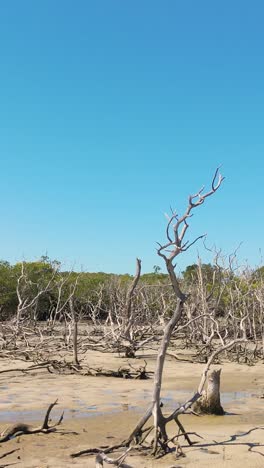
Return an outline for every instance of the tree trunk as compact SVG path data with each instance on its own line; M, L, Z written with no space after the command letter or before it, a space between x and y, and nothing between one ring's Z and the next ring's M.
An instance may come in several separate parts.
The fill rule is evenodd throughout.
M78 324L75 310L72 297L71 297L69 302L70 306L72 322L73 326L73 364L77 366L79 366L78 353Z
M208 414L223 415L224 411L221 405L220 398L220 379L221 369L217 370L214 370L209 374L207 382L207 388L203 392L201 397L195 404L193 408L195 412L202 414Z
M140 278L141 272L141 260L137 258L136 261L136 272L132 283L127 293L126 301L123 312L123 329L122 334L124 338L128 339L132 338L130 336L131 329L133 325L134 317L133 311L132 308L132 301L135 291L136 288Z

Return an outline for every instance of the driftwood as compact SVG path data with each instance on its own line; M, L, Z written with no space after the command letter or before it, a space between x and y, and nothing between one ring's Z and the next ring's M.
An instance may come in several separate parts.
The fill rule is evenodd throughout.
M55 432L57 426L61 424L63 418L64 412L62 414L57 422L51 426L49 424L49 418L52 408L57 404L57 400L50 404L46 412L43 423L41 426L35 428L27 424L23 423L16 423L10 426L4 430L1 434L0 439L0 443L2 443L19 436L28 434L45 433Z

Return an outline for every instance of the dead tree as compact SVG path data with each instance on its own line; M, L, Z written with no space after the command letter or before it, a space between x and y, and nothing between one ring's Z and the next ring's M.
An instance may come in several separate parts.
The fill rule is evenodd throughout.
M154 421L155 436L153 446L153 453L156 455L159 443L163 447L167 445L168 438L166 430L166 420L162 413L160 402L160 396L161 392L163 371L166 354L174 328L181 318L184 310L184 304L187 298L181 289L176 275L174 262L177 256L186 251L195 243L200 239L204 237L204 234L198 237L190 243L185 237L189 226L188 221L194 209L202 205L206 199L215 193L221 185L224 179L217 168L212 181L211 190L203 194L204 186L194 195L190 195L187 208L184 214L180 216L174 211L169 218L166 230L167 240L166 244L159 244L158 255L164 259L174 293L177 298L177 303L176 308L172 317L165 328L157 359L154 388L152 400L151 411Z
M100 348L106 350L117 351L124 354L128 358L134 358L137 350L143 347L152 340L154 333L150 333L151 327L143 325L145 305L145 298L143 292L143 285L138 289L138 284L140 279L141 269L141 260L137 258L136 263L136 271L132 282L127 288L115 279L105 286L105 290L100 293L106 293L108 301L106 313L108 314L105 322L98 320L98 313L93 313L92 318L93 324L97 333L100 337ZM97 347L98 343L94 345Z
M78 322L75 308L73 300L73 298L71 295L69 302L70 309L72 322L73 334L73 340L72 338L73 346L73 364L78 367L79 366L78 351Z
M206 366L198 389L194 396L183 405L175 410L170 416L166 417L163 415L161 407L161 391L164 365L166 354L172 334L184 314L184 305L187 299L187 295L182 291L176 275L174 262L177 256L186 251L195 243L204 236L200 236L191 242L184 240L189 226L188 222L193 210L203 204L207 198L214 194L220 187L224 179L217 168L212 181L211 190L205 193L203 188L194 195L190 196L187 208L184 215L180 216L175 212L169 217L166 231L167 241L164 245L159 244L158 250L158 254L165 262L174 293L177 300L175 309L171 318L165 327L158 353L154 378L154 385L152 399L150 406L128 438L118 446L129 447L133 440L138 444L146 439L145 429L143 428L152 415L155 423L147 432L154 431L154 437L151 443L152 454L159 456L168 452L171 450L170 443L178 437L169 440L166 427L170 421L175 421L179 429L190 445L192 443L188 435L177 417L189 408L201 397L202 393L210 366L216 356L223 351L233 346L235 342L246 340L244 336L226 344L222 343L220 347L211 354ZM72 455L77 456L87 453L98 453L98 449L94 450L88 449ZM114 446L103 451L105 454L111 452L118 447Z
M60 319L64 321L64 330L63 332L65 344L68 346L72 339L73 357L73 365L79 367L78 352L78 317L76 311L76 307L74 299L75 292L77 287L78 283L79 276L77 276L74 282L70 283L69 288L64 298L62 300L62 292L61 287L67 285L62 277L61 281L58 284L59 301L60 303L59 308L56 308L57 313L60 315ZM70 273L67 279L70 280ZM54 319L55 321L56 314Z
M17 330L18 331L21 321L26 318L26 314L30 311L37 306L38 301L41 296L51 290L53 281L57 273L57 269L54 269L52 274L50 278L45 285L37 284L33 285L36 287L37 291L30 297L29 290L33 291L32 290L33 283L30 280L25 270L24 262L22 262L21 267L21 273L19 277L18 277L16 290L18 302L17 309L16 317L15 321Z
M55 326L57 321L61 321L64 317L65 311L70 301L73 297L75 293L78 281L79 274L76 279L72 278L72 270L66 275L60 274L57 280L54 285L53 289L56 299L55 305L51 307L48 322L48 326L51 331Z
M130 331L133 324L133 319L132 302L135 291L140 278L141 270L141 260L137 258L136 261L136 272L132 283L129 288L127 292L126 298L126 302L124 307L123 316L124 321L123 324L123 332L122 332L124 337L129 337Z

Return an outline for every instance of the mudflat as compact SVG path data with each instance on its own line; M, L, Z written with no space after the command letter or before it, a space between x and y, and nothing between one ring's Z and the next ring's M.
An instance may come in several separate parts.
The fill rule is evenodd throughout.
M0 449L0 457L8 452L12 452L0 461L5 466L14 466L30 468L87 467L95 467L95 456L84 456L77 458L71 458L71 454L90 447L101 447L117 443L127 437L148 406L152 396L153 379L143 380L122 379L111 377L99 377L51 374L44 370L25 373L15 369L27 368L30 364L19 361L4 359L0 364L0 386L1 392L0 407L1 431L15 422L23 422L36 426L41 423L48 405L58 398L58 403L51 415L53 422L64 410L64 420L56 433L44 434L24 435L1 444ZM221 401L226 412L225 416L204 416L182 415L181 420L187 432L197 433L189 436L198 443L190 447L184 440L181 440L184 456L176 459L174 452L156 461L149 456L130 453L125 461L133 467L182 467L199 468L212 466L217 467L264 467L264 398L264 375L262 362L251 367L232 363L225 363L214 368L222 367ZM190 397L197 388L203 368L201 364L176 361L168 357L165 367L162 393L163 409L169 412ZM136 367L148 360L147 370L153 371L155 367L155 354L143 354L137 359L122 359L118 355L94 352L88 352L85 361L92 367L102 367L115 370L130 364ZM176 431L175 426L172 422L168 430L172 436ZM9 369L13 372L1 372Z

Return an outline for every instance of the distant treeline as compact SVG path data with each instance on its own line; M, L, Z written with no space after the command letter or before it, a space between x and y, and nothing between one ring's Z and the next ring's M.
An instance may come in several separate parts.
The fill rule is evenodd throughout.
M20 262L13 265L6 261L0 261L0 303L1 321L15 315L19 300L18 295L22 294L25 301L27 297L29 302L41 289L45 290L46 286L50 282L48 289L41 294L37 302L37 315L40 321L45 319L50 309L55 307L59 294L65 299L69 296L71 288L76 284L74 294L74 298L76 302L83 306L88 303L94 303L98 301L98 296L100 291L102 296L106 296L108 289L114 286L125 289L133 279L133 275L125 274L119 275L110 273L98 272L94 273L69 271L62 271L60 262L56 260L52 261L46 257L41 257L40 261L28 262ZM168 281L168 276L159 272L157 267L154 272L142 275L141 280L142 283L153 284ZM63 285L61 292L59 293L58 289L62 283ZM105 302L106 297L103 297L101 302Z
M88 317L94 307L100 307L102 314L107 313L110 301L112 305L115 298L120 308L125 300L126 293L133 279L132 275L126 274L120 275L101 272L93 273L85 272L63 271L59 262L51 260L47 257L41 257L40 261L30 262L22 262L12 265L5 261L0 261L0 304L1 320L9 319L16 315L18 304L25 304L30 310L30 301L38 295L37 301L33 301L31 315L40 320L46 320L58 306L58 300L62 307L67 305L67 300L73 291L73 296L77 310L82 312L82 317ZM242 295L249 294L260 288L263 292L264 266L253 271L245 270L239 273L210 264L194 264L189 266L182 272L180 281L187 292L192 292L197 298L197 291L202 289L218 297L218 301L216 305L218 313L225 313L224 309L228 306L237 289ZM154 271L141 276L138 289L142 296L144 291L144 305L150 300L155 310L160 306L160 297L162 292L165 302L170 294L170 287L168 275L161 273L159 267L154 266ZM219 296L220 288L222 292Z

